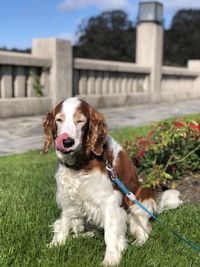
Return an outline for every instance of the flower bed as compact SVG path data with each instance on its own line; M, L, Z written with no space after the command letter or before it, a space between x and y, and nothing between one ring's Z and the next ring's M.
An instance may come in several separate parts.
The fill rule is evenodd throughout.
M174 187L174 180L182 178L185 173L192 172L198 172L200 169L200 125L199 121L188 121L178 120L180 121L165 122L154 125L149 133L144 137L137 137L135 141L129 141L125 142L125 147L129 152L133 161L137 168L145 186L160 189L164 187L170 188Z

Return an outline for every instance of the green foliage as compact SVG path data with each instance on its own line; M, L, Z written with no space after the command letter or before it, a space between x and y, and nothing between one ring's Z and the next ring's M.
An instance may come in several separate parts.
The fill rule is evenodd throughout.
M5 51L14 52L23 53L27 53L31 54L31 48L22 49L16 48L14 48L10 49L4 46L5 47L0 47L0 51Z
M43 91L42 93L43 87L43 85L42 87L40 80L40 76L35 72L37 71L32 71L34 70L30 71L30 75L33 79L33 89L34 89L37 96L43 96Z
M123 11L119 10L114 10L116 11L105 12L95 17L88 18L88 21L82 22L79 28L78 34L79 38L77 43L74 47L74 56L78 57L111 60L126 61L134 61L135 55L135 49L136 31L135 27L132 22L128 20L127 14Z
M133 62L135 61L136 42L136 27L134 22L130 21L126 13L121 10L114 10L116 11L104 12L99 15L91 17L86 21L82 21L77 32L78 40L73 48L74 56L78 57L96 59L114 60L118 61ZM164 65L185 66L189 59L200 59L200 9L192 10L194 9L185 9L177 11L173 18L170 28L165 30L164 37ZM31 49L22 50L15 48L10 50L3 46L0 50L7 51L13 51L30 53Z
M187 10L180 10L173 16L171 27L165 31L164 52L164 60L165 64L174 65L179 65L181 66L186 65L189 59L200 59L200 30L199 32L200 25L200 10L195 10L189 9Z
M41 75L41 72L39 75L38 71L32 70L30 71L30 75L33 79L33 89L34 89L37 96L41 96L45 95L43 93L44 86L41 83L40 79ZM44 66L41 71L42 72L49 72L49 66Z
M163 122L155 125L147 135L146 137L139 137L134 141L126 141L125 146L129 152L143 179L145 187L152 187L156 188L165 187L172 187L172 179L180 179L187 172L194 172L200 170L200 124L196 121L174 121L172 122Z
M129 20L127 15L124 11L116 10L118 11L104 12L96 17L92 17L82 23L79 27L77 35L79 36L78 40L74 48L74 56L78 57L111 60L124 61L131 62L135 61L136 41L136 28L134 23ZM199 32L200 24L200 10L195 10L189 9L187 10L179 10L174 16L170 28L165 30L164 51L164 64L169 65L175 65L182 66L186 65L189 59L200 59L200 30Z

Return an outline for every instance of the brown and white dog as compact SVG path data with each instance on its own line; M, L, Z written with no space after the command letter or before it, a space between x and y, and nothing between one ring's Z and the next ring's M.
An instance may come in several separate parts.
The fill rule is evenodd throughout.
M70 232L77 234L84 231L85 222L89 222L104 229L104 234L106 246L106 251L103 265L115 265L119 264L123 252L127 245L126 235L127 229L127 224L131 234L136 238L135 244L141 245L148 239L151 229L149 219L149 215L127 198L111 180L105 166L105 157L112 166L119 179L123 182L126 187L136 195L137 199L141 201L150 211L159 213L166 209L178 207L181 202L179 199L179 192L175 190L171 190L165 191L162 195L158 205L156 205L155 195L152 189L142 188L138 180L137 173L127 152L111 137L107 133L107 129L104 117L84 101L77 98L70 98L57 105L53 111L47 114L43 123L45 135L45 141L43 153L47 153L50 145L54 141L56 153L59 161L59 166L56 174L57 190L57 202L63 211L60 218L54 222L54 235L51 245L56 245L63 244Z

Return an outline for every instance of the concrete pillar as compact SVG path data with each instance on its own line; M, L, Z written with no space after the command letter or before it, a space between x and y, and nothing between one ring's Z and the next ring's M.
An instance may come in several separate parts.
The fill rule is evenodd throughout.
M16 69L16 71L15 75L16 75L14 83L14 96L17 97L25 97L25 85L26 81L25 68L20 66L19 65Z
M200 60L190 60L187 62L187 66L189 70L196 71L200 71Z
M190 60L187 62L187 66L189 70L199 72L199 76L195 79L193 89L197 91L197 96L198 98L198 94L200 89L200 60Z
M1 67L1 97L4 98L11 98L13 96L12 79L12 67L10 66L6 66L6 65Z
M72 62L72 47L70 42L66 40L57 39L53 38L47 39L33 39L32 46L32 52L33 56L48 58L52 60L52 66L50 72L50 94L52 97L53 102L53 106L57 104L61 101L67 98L72 96L72 73L73 69Z
M36 92L34 86L35 85L34 76L35 76L34 73L36 73L36 68L32 67L29 70L29 75L27 81L27 97L34 97L36 96Z
M150 86L151 100L155 103L160 101L161 97L161 86L162 70L163 48L163 26L157 23L153 22L140 22L137 27L136 38L136 64L144 66L147 66L151 68L150 81Z

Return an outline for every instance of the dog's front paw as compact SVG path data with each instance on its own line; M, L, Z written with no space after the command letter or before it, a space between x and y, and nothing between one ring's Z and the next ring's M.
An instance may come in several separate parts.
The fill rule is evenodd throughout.
M146 241L144 240L137 240L139 239L136 240L130 244L137 246L138 247L139 247L143 246Z
M133 243L132 241L132 245L138 246L139 247L143 246L146 242L148 240L149 236L147 233L143 232L144 233L140 234L140 237L139 235Z
M64 245L66 238L65 236L61 234L58 234L54 236L50 244L47 245L50 247L50 248L56 246L60 245Z
M73 233L72 238L83 237L81 238L94 237L95 235L95 231L87 231L89 232L81 233L74 234Z
M114 251L107 251L104 259L102 263L103 266L116 266L120 263L121 259L121 253L117 252L119 251L112 252Z

